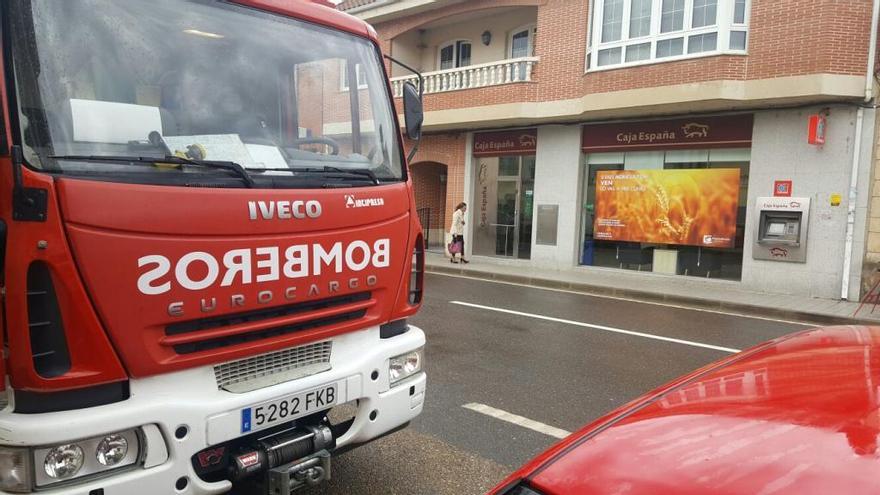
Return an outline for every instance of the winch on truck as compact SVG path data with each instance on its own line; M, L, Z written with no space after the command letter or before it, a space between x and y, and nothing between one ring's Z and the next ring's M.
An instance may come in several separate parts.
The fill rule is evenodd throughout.
M245 482L265 493L284 494L331 477L331 457L402 428L421 412L425 396L424 333L406 320L419 309L423 288L423 242L393 100L375 33L365 23L339 12L325 1L239 0L12 0L0 3L3 56L0 95L0 275L4 353L0 365L0 492L96 495L178 493L215 494ZM422 116L420 90L409 84L404 90L405 135L418 140Z

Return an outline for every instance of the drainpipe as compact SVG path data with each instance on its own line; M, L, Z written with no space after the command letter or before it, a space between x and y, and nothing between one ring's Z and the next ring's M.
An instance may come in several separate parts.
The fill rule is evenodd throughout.
M847 222L841 292L841 299L846 301L849 297L850 274L853 256L853 243L857 197L858 173L860 158L861 139L863 130L864 116L864 107L860 106L857 111L854 145L848 201ZM868 104L873 98L875 61L876 57L876 48L878 36L878 17L880 17L880 0L874 0L871 21L871 28L864 96L864 102Z

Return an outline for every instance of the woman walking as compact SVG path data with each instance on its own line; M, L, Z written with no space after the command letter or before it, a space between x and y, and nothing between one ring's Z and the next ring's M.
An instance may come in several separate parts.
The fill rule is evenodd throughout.
M461 263L469 263L469 261L464 258L464 236L465 214L467 210L467 205L463 202L457 205L452 218L452 225L450 231L452 237L452 241L450 245L451 263L459 263L456 260L456 252L460 254ZM452 249L453 246L457 249Z

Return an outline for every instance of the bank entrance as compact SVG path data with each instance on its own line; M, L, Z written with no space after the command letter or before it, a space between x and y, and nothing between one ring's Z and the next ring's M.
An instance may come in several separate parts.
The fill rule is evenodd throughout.
M476 185L472 202L474 206L473 254L478 255L526 259L531 258L535 168L536 131L532 129L476 134L474 141L474 184Z

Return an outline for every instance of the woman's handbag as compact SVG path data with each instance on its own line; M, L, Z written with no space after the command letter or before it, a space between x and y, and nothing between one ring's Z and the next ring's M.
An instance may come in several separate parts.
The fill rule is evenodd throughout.
M461 254L463 246L461 241L453 241L448 244L448 249L449 253L453 255L457 254Z

